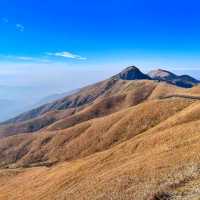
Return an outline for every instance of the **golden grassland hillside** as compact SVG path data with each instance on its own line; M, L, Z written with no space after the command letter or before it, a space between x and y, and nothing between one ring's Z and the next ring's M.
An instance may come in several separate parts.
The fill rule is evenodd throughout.
M137 104L144 100L149 96L156 85L157 84L153 81L148 82L147 80L139 81L114 80L110 79L99 83L85 88L81 90L77 93L73 95L44 106L37 108L40 112L35 110L23 114L5 123L0 126L0 137L2 137L29 132L33 132L41 129L53 123L58 122L60 129L65 122L65 128L81 122L94 118L103 116L119 110L124 107L126 107ZM63 104L69 104L69 105L62 108ZM57 127L57 124L51 128ZM68 126L66 123L67 120Z
M2 169L0 172L0 199L4 200L11 199L21 200L30 199L59 200L72 199L89 199L93 200L98 199L124 199L122 200L145 199L151 200L158 199L190 199L195 200L199 198L200 192L200 157L199 153L200 149L199 141L200 123L199 118L191 122L186 120L181 122L178 117L172 116L172 118L176 118L177 124L170 128L166 126L162 131L154 129L154 132L150 129L132 138L114 146L108 149L74 161L60 163L52 167L40 167L12 169ZM191 111L193 104L181 111L185 115ZM194 103L194 107L199 109L200 103ZM170 116L166 121L171 121ZM166 120L161 122L165 124Z
M105 116L109 114L113 113L125 108L136 105L143 102L147 100L156 99L176 94L188 95L189 99L193 96L200 97L200 91L199 86L189 89L180 88L166 83L149 80L141 80L133 81L119 80L108 90L104 91L104 93L96 98L91 102L79 106L66 108L67 109L55 110L53 109L49 111L42 113L37 116L30 119L21 117L17 118L19 121L14 122L10 122L5 124L0 125L0 138L18 134L38 131L42 129L55 130L66 128L70 127L79 123L85 121L95 118ZM79 93L73 95L73 98L82 98ZM44 105L45 108L47 105ZM68 98L72 98L71 96ZM57 102L53 102L56 104Z
M0 200L126 200L199 200L200 196L200 104L200 86L197 85L191 88L183 88L158 80L153 80L134 67L130 67L120 73L106 80L84 88L71 95L22 114L0 125ZM192 81L189 76L186 82Z
M49 164L60 161L70 160L89 155L96 152L102 151L131 138L157 125L168 118L192 104L195 100L191 100L178 98L177 99L155 100L150 101L139 104L139 105L124 109L108 116L87 121L76 125L72 127L56 131L42 131L38 133L17 135L16 136L4 138L0 140L0 166L8 166L14 164L14 166L27 166L35 164Z

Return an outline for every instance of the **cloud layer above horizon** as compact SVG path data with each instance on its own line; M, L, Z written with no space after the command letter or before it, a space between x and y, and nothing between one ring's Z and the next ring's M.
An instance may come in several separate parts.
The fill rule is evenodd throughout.
M70 52L68 51L64 51L60 52L52 52L42 53L36 56L32 56L16 55L8 55L0 54L0 63L2 60L4 61L23 62L30 62L45 63L49 63L57 61L65 62L68 60L60 60L59 58L69 59L78 60L87 60L87 58Z
M66 51L62 51L64 52L51 52L45 53L49 56L62 57L66 58L70 58L80 60L87 60L87 58L85 57L83 57L79 55Z

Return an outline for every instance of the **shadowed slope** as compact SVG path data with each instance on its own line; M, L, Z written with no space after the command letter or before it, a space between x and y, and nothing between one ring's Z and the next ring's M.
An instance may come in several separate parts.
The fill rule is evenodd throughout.
M68 108L61 110L57 110L49 111L32 119L19 121L6 124L0 126L0 137L4 137L6 136L36 131L46 127L48 128L48 125L53 124L48 130L60 129L72 126L81 122L86 121L93 118L104 116L108 114L112 113L124 108L135 105L147 99L157 85L154 81L125 81L119 80L109 89L107 88L105 92L100 96L91 102L85 104L81 106L76 106L73 108ZM101 87L97 89L93 88L95 91L98 90L102 91ZM83 96L87 96L85 93ZM91 90L88 91L91 92Z
M50 132L46 131L35 134L27 134L5 138L0 140L0 162L1 166L5 166L14 164L14 166L38 164L43 164L43 162L51 163L59 161L77 159L77 158L93 154L93 153L107 149L114 145L131 138L157 125L161 122L185 108L195 101L191 100L183 99L170 99L168 100L155 100L140 104L120 111L114 114L105 117L84 122L70 128L58 131L52 131Z

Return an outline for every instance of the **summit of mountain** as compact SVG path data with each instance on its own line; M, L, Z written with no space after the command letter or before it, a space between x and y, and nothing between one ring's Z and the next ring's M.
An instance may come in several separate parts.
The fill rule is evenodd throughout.
M131 66L126 68L118 74L113 77L116 78L124 80L140 80L142 79L145 80L143 79L147 80L151 80L151 78L147 75L141 72L140 69L134 66Z

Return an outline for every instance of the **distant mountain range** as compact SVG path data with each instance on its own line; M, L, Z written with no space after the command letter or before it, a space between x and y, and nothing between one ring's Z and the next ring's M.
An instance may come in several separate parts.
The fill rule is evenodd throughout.
M1 110L0 115L0 122L4 121L10 118L14 115L18 115L23 112L24 112L29 109L32 109L33 107L25 105L24 101L20 100L10 99L0 99L0 106Z
M21 110L18 108L18 102L13 101L15 100L0 99L0 106L1 110L0 115L0 121L7 119L13 116L14 115L15 115L19 114L20 110L22 112L24 110Z
M37 107L45 104L50 103L57 100L65 97L66 96L72 95L73 94L79 91L79 89L75 89L77 90L68 91L70 92L61 93L53 94L46 97L45 97L38 102L34 105L33 106L33 107Z
M29 87L20 87L14 86L16 87L8 86L4 86L0 85L0 106L1 110L0 117L0 122L4 121L23 112L27 110L31 110L32 109L51 102L71 94L78 91L78 89L69 92L54 94L45 97L38 101L39 97L34 97L34 95L32 95L32 92L37 90ZM4 99L5 97L9 99ZM42 96L41 94L38 96Z

